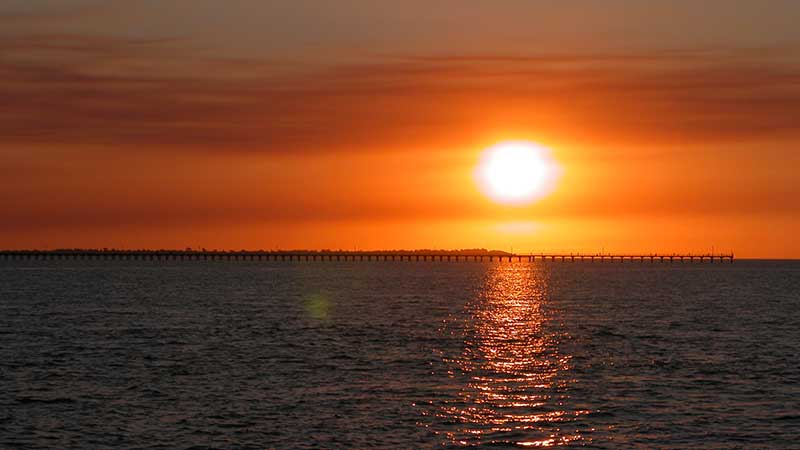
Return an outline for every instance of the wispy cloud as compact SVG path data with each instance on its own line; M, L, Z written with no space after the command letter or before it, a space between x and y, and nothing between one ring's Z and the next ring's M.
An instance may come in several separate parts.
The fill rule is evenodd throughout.
M444 140L479 132L482 126L525 128L563 137L625 143L748 140L800 135L795 119L800 116L800 65L793 59L757 58L753 49L690 50L638 53L513 56L501 55L457 55L382 57L368 63L324 67L206 57L168 40L138 41L89 36L6 36L0 43L0 131L5 143L43 143L74 145L104 143L159 147L172 146L181 151L202 147L265 151L363 149Z

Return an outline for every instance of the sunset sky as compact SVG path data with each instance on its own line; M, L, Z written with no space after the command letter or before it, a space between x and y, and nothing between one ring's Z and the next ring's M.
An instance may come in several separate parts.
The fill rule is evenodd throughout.
M296 248L368 249L485 247L520 252L566 251L681 252L735 251L738 257L800 257L800 87L800 2L793 0L640 1L431 0L143 1L130 2L4 0L0 12L0 248L57 248L61 247L281 249ZM499 142L523 140L547 147L561 170L550 194L528 204L502 204L483 193L475 175L483 150Z

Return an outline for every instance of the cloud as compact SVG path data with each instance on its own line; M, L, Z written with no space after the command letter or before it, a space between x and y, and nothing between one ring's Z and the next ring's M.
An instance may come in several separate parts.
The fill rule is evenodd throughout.
M799 136L796 117L800 116L800 70L789 50L758 57L753 49L694 49L646 53L533 55L523 57L502 55L460 55L377 57L371 62L323 67L317 65L209 57L174 40L135 41L93 36L48 35L5 37L0 46L0 131L5 143L70 145L107 144L186 151L215 149L268 152L362 150L429 143L438 144L479 135L485 129L526 129L554 137L620 143L724 142Z
M105 11L112 8L108 3L102 0L71 0L67 2L56 0L5 0L0 6L0 20L8 24L21 23L33 23L50 20L57 21L78 17L84 17L101 11Z

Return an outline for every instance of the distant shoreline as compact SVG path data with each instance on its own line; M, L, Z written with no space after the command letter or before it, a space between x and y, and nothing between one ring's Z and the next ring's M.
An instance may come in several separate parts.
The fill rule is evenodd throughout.
M192 248L182 249L127 249L105 248L57 248L53 249L0 249L0 254L7 253L126 253L134 254L149 253L167 253L200 254L206 253L223 254L353 254L357 255L378 254L382 255L387 254L401 255L418 254L466 255L470 256L477 255L513 255L514 253L498 250L489 250L480 248L474 249L424 249L360 250L324 249L280 249L276 250L250 249L233 250L229 249L196 249Z

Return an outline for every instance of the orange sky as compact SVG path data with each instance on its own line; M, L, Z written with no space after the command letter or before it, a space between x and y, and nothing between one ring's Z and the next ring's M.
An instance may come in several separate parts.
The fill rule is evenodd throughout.
M311 248L452 248L483 247L529 251L731 251L745 257L800 257L792 232L800 227L800 186L794 173L800 165L800 85L799 30L788 17L800 17L799 4L777 0L767 12L755 2L652 2L650 10L630 1L586 2L581 8L555 6L549 2L442 2L430 8L415 0L378 9L373 2L346 0L333 8L305 0L289 2L234 1L223 12L208 1L141 2L112 8L103 2L15 2L0 7L0 206L0 248L102 247ZM548 146L564 171L553 194L533 204L515 207L496 204L478 190L473 175L481 150L501 140L526 139Z

